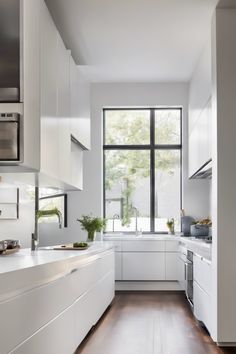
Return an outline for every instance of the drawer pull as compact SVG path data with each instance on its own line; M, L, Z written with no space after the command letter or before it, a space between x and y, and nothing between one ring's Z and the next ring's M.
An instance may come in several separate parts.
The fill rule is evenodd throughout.
M78 268L74 268L76 269L72 269L69 274L71 274L75 273L80 269Z

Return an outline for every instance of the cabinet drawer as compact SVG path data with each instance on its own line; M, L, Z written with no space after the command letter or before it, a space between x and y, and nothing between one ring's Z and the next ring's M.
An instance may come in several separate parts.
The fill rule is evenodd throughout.
M123 280L165 280L165 252L146 252L142 253L128 252L123 254Z
M78 298L85 292L92 287L93 287L97 280L101 278L110 271L114 268L114 251L110 251L106 253L99 256L89 263L75 271L72 275L72 291L74 295L74 302Z
M195 316L198 320L203 322L210 332L210 305L210 297L194 280L193 287L193 294L194 310L194 314Z
M165 247L166 245L165 250L168 252L178 252L179 248L179 241L172 240L170 241L165 241Z
M193 262L193 276L195 281L200 285L202 289L208 293L210 296L211 292L211 264L205 260L198 256L194 255Z
M165 250L165 241L139 240L135 241L123 241L123 245L122 246L123 252L133 252L131 251L140 252L164 252Z
M30 338L11 353L12 354L64 354L73 353L76 348L74 340L74 333L73 308L69 308L59 316L47 325L41 329ZM11 332L9 340L10 342L13 336ZM24 319L27 317L25 315Z
M72 279L70 276L66 276L48 284L37 288L7 301L5 301L0 304L1 322L0 338L1 348L1 353L7 353L23 341L35 333L38 329L46 324L66 308L73 302L73 296L71 291L72 287L71 283ZM29 351L24 353L34 353Z

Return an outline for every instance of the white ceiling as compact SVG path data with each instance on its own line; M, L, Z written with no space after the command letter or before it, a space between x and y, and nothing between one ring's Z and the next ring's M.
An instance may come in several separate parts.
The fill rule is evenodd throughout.
M108 82L154 82L185 81L189 80L205 42L210 32L211 16L218 0L45 0L67 47L72 50L72 54L77 63L82 65L82 69L89 77L91 81Z

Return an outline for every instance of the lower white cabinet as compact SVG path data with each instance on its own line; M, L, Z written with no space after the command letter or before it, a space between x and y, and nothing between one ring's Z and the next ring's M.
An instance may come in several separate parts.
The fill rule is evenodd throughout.
M170 281L175 280L173 281L178 280L178 253L176 252L166 252L165 257L165 267L166 265L165 274L165 280Z
M9 354L48 354L66 354L73 353L75 349L74 342L73 322L74 310L71 306L70 308L65 311L44 327L27 340L21 345Z
M211 325L210 321L211 317L211 263L200 256L194 255L193 260L193 275L194 283L193 290L194 312L195 317L200 321L202 321L210 332L211 330Z
M123 255L123 280L147 280L151 281L158 280L165 280L165 252L124 252Z
M45 285L37 287L30 291L24 292L20 295L1 303L0 308L2 315L0 321L0 330L1 354L72 354L84 338L91 328L99 319L111 302L114 296L114 253L112 249L89 258L81 263L74 263L73 268L57 280L52 281ZM69 264L65 264L66 270Z
M120 252L116 252L115 255L115 280L119 281L122 280L122 253Z
M204 323L208 330L210 331L211 328L210 323L210 319L211 315L210 308L211 308L210 297L199 285L196 281L194 281L193 286L193 290L194 314L196 318L200 321Z
M179 247L179 241L175 240L120 240L110 241L106 239L106 241L112 242L115 249L115 281L178 281L179 279L178 263Z

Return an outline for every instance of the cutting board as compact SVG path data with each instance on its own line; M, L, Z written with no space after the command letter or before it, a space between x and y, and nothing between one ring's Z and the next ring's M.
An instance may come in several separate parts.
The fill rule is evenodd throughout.
M4 256L16 253L17 252L20 250L20 247L16 247L12 249L7 249L4 251L0 251L0 255Z
M73 247L73 245L71 244L67 244L69 245L62 245L53 247L53 250L84 250L88 249L89 246L83 247Z

